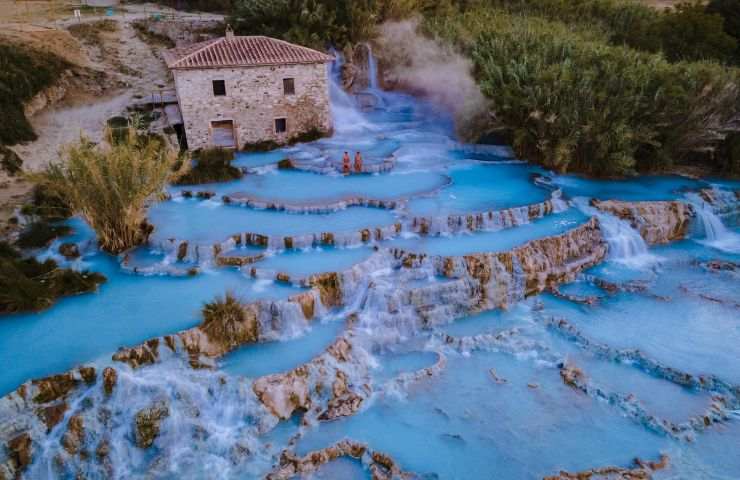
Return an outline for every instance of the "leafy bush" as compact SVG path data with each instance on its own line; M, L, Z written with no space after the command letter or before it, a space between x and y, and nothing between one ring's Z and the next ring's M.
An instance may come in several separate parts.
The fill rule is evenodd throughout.
M92 22L78 23L73 24L68 27L68 31L76 38L88 44L100 44L102 41L100 34L103 32L113 32L118 29L118 25L116 21L108 19L106 20L100 20Z
M711 0L706 8L707 12L711 14L717 14L723 17L724 23L724 31L729 35L737 39L740 39L740 0Z
M198 151L196 163L192 168L177 179L176 183L182 185L187 185L220 182L241 178L243 174L241 170L231 165L234 158L234 151L221 148L211 148Z
M265 35L316 48L323 48L330 44L341 46L370 39L374 36L375 26L387 20L405 18L418 14L433 16L453 13L456 0L260 0L234 0L232 15L230 22L238 33L248 35Z
M21 172L23 163L22 159L12 150L0 144L0 169L5 170L9 176L14 176Z
M37 181L33 189L31 202L22 206L21 213L26 216L32 217L36 220L49 221L56 221L68 218L73 215L70 207L58 192L41 176Z
M52 225L44 221L41 221L33 223L20 234L17 244L22 248L42 248L47 246L55 239L61 236L68 235L71 231L70 227L63 225Z
M107 145L96 146L84 137L77 144L66 147L61 162L50 165L45 176L51 187L95 230L102 249L112 253L119 253L146 241L153 228L146 222L145 209L147 202L161 193L171 174L171 168L177 159L176 153L158 138L139 135L132 126L129 134L121 142L114 142L109 128L106 133Z
M735 61L736 45L731 33L722 31L722 17L724 11L730 17L730 6L707 8L699 1L681 3L660 13L645 4L628 0L520 0L513 2L506 0L492 0L491 4L499 9L520 15L535 16L563 22L574 28L585 28L602 32L604 38L614 45L625 45L641 51L652 52L664 51L670 61L712 59L730 63ZM735 3L739 0L723 0Z
M682 3L662 15L661 20L656 29L660 45L666 56L670 61L715 59L728 64L736 61L735 57L738 47L738 41L723 30L724 20L721 15L708 13L705 7L700 3Z
M711 0L706 8L707 12L711 14L718 14L723 18L724 22L723 24L724 32L735 39L739 44L735 54L735 60L736 64L740 65L740 0Z
M507 14L495 9L479 9L442 21L430 21L427 27L448 39L462 38L461 46L474 58L482 91L493 100L495 118L512 132L513 146L519 156L559 171L571 170L602 176L629 174L635 170L666 168L695 149L712 145L736 112L738 95L737 72L709 63L669 63L662 56L639 52L624 46L613 46L600 39L594 31L574 30L565 24L534 17Z
M79 272L68 269L62 269L51 259L47 260L42 263L33 258L23 259L19 252L5 242L0 242L0 314L4 314L28 311L38 311L50 307L60 297L79 294L93 291L102 283L106 281L105 277L97 273L87 272Z
M233 4L233 0L153 0L153 3L175 8L179 10L190 11L215 12L219 12L223 13L228 12L232 9ZM150 0L136 0L135 3L146 3Z
M0 119L0 144L11 145L21 142L35 140L36 136L24 113L23 103L29 100L41 90L53 84L61 74L69 65L62 59L50 53L35 50L21 45L0 43Z
M203 309L203 322L201 329L208 335L209 339L232 348L247 343L257 341L259 333L258 324L254 319L247 316L243 306L233 293L227 292L224 296L218 297L213 301L205 305Z

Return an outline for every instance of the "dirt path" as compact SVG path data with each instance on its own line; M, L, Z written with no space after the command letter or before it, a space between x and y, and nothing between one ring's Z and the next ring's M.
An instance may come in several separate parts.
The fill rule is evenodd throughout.
M23 168L27 171L40 171L51 162L57 161L62 147L79 139L82 133L94 141L100 141L106 120L121 113L140 96L150 95L162 89L173 89L172 79L161 56L162 47L147 44L137 34L131 22L148 18L154 14L173 15L173 10L149 4L129 5L112 17L84 15L81 22L92 24L104 20L115 21L117 29L98 32L96 41L74 38L65 30L79 22L67 14L59 16L56 10L41 5L55 2L31 2L42 14L25 22L20 19L0 16L0 32L7 37L49 50L62 56L75 65L92 72L105 72L103 85L87 82L85 87L70 88L61 102L42 111L30 119L39 139L12 148L24 161ZM27 197L31 187L28 182L8 176L0 170L0 231L5 226L8 219ZM178 19L199 18L222 20L220 15L190 15L177 13ZM49 10L55 13L50 19Z

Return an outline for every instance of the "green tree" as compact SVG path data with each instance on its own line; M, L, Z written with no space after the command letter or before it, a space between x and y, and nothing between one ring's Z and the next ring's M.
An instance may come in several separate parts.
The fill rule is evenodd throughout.
M721 14L708 13L707 9L699 2L693 3L680 3L665 13L660 24L658 33L662 48L669 61L716 59L725 63L734 63L738 45L738 41L724 31L724 19Z
M724 20L724 31L738 42L735 59L736 64L740 65L740 0L711 0L707 6L707 13L721 15Z

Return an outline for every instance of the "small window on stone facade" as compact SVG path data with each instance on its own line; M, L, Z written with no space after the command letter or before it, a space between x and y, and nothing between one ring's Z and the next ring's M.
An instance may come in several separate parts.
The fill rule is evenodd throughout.
M294 78L285 78L284 80L283 78L283 83L284 95L291 95L295 94L295 85Z
M275 132L278 133L285 133L287 130L287 119L285 118L277 118L279 119L275 119Z
M225 96L226 94L225 81L223 80L215 80L212 82L213 86L213 92L214 96Z

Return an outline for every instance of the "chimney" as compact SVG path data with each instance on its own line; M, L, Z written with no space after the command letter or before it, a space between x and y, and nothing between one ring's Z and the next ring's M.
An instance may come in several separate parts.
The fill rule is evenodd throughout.
M228 40L232 40L234 37L234 33L233 29L230 24L227 24L226 28L225 37Z

